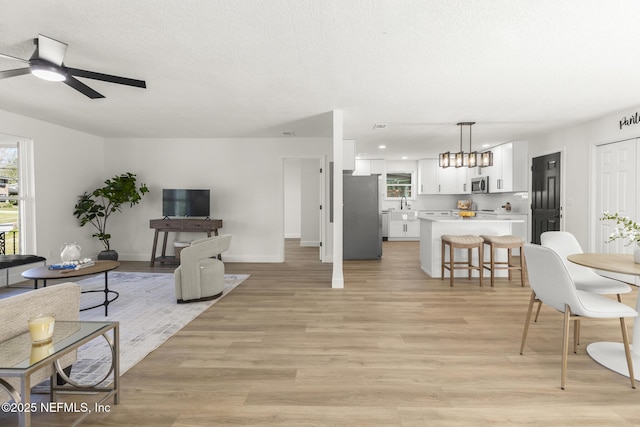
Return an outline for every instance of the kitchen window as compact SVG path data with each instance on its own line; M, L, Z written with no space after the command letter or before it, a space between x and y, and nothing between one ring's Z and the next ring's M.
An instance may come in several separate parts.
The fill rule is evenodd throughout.
M386 172L386 199L398 199L405 197L412 200L414 196L415 172Z

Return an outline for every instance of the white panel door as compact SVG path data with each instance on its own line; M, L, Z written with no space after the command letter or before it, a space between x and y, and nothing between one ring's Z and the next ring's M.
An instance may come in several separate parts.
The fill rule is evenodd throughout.
M597 159L596 170L596 214L599 219L603 212L617 213L624 216L628 216L634 220L638 220L636 209L637 140L633 139L615 143L598 146L596 152ZM607 243L609 236L616 226L609 221L605 222L598 220L596 224L596 237L595 248L597 252L614 253L632 253L633 245L625 246L626 242L620 239L613 242Z

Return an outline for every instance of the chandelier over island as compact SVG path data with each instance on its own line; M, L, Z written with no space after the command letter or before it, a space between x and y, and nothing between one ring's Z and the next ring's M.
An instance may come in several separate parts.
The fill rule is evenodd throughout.
M493 166L493 153L490 151L481 152L471 151L472 147L471 127L476 123L474 122L460 122L456 124L460 127L460 151L455 153L447 152L439 154L439 166L443 168L454 166L457 168L462 167L467 167L471 168L477 166L482 167ZM468 127L469 135L469 152L465 153L463 150L463 130L465 126Z

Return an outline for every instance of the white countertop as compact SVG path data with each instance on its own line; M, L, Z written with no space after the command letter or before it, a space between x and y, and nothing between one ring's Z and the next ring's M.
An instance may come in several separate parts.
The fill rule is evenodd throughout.
M420 216L417 217L421 220L435 222L443 222L458 223L462 222L467 223L487 223L496 222L500 223L505 222L518 223L522 223L526 221L523 219L510 219L506 218L502 219L498 218L494 219L482 218L478 218L446 217Z

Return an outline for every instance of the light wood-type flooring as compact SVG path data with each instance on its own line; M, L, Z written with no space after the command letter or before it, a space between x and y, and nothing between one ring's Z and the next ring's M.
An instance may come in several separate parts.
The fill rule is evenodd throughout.
M418 242L384 242L382 261L348 261L344 262L345 289L331 289L331 264L319 263L317 248L299 248L295 240L286 241L287 262L280 264L226 263L227 273L251 273L251 277L122 376L121 404L110 408L110 413L90 414L82 426L145 426L162 427L279 425L288 426L640 426L640 390L631 390L629 380L600 366L585 353L586 344L596 341L622 341L618 320L583 320L579 353L570 355L566 390L560 390L562 316L544 306L539 321L531 326L524 356L519 354L520 340L531 289L521 287L517 273L511 282L499 278L493 288L459 278L452 289L446 280L428 278L420 269ZM36 414L33 426L67 426L72 418L67 414ZM119 270L150 271L146 263L124 262ZM93 396L65 396L66 401L92 402ZM633 307L637 290L623 297L624 302ZM0 425L14 425L14 419L1 414ZM168 268L156 268L152 271L173 271Z

